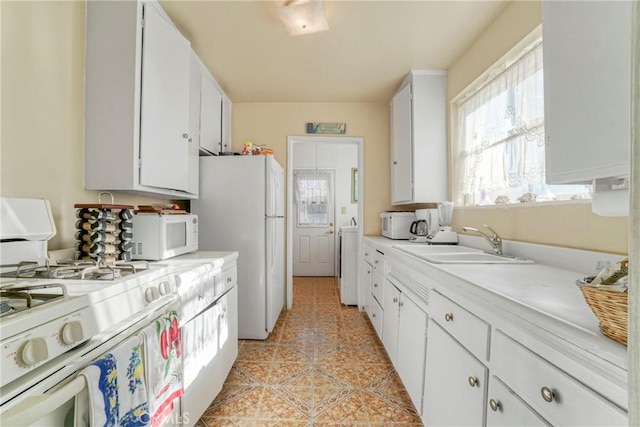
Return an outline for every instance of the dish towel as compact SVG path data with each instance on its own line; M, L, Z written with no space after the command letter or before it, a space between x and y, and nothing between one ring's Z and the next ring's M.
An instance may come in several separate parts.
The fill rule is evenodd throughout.
M80 371L78 375L84 376L87 382L87 392L76 396L76 425L103 426L116 426L129 427L149 425L151 419L148 407L148 395L145 382L145 376L141 342L140 335L130 338Z
M178 316L176 311L171 311L165 316L160 318L145 328L142 332L144 339L144 349L145 375L147 379L149 408L151 416L151 423L154 427L160 425L174 409L176 401L184 394L182 376L182 352L180 332L178 325Z

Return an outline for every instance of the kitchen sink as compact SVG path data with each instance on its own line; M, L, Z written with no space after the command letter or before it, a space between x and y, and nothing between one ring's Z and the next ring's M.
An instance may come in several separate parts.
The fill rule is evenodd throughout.
M393 245L392 247L415 256L434 254L455 253L475 253L473 252L483 253L480 250L462 246L454 245L432 245L415 243L417 244L401 244Z
M499 255L482 252L459 252L455 253L436 253L419 255L419 257L429 262L436 263L446 263L450 264L454 263L459 264L529 264L534 263L534 261L526 259L514 257L506 255Z

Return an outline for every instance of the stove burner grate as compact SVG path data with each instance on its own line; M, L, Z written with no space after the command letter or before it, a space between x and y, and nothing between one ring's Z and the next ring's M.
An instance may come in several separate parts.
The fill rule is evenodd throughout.
M53 284L35 284L23 286L12 284L4 286L0 288L0 317L4 317L19 312L30 309L66 296L67 292L64 284L55 283ZM50 293L36 292L45 289L54 290Z

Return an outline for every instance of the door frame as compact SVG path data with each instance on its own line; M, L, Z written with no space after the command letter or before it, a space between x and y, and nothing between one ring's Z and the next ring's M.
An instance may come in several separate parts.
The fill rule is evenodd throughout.
M286 292L287 309L291 309L293 302L293 201L293 167L294 161L293 148L294 144L324 143L350 145L356 144L358 148L357 161L358 173L359 177L358 182L358 199L357 208L358 238L357 247L360 254L361 239L363 234L364 200L364 161L363 153L364 143L364 137L309 136L287 136L287 190L286 199L287 203L286 210L287 214L286 221ZM362 297L360 294L360 288L358 285L358 306L362 308ZM334 219L336 218L335 213L336 206L334 206Z

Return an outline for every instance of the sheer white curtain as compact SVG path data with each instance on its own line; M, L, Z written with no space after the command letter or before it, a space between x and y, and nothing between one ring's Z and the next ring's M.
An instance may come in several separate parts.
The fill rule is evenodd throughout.
M534 193L539 201L556 199L559 194L571 194L588 192L583 185L578 190L570 186L547 186L545 182L545 155L542 43L539 43L503 72L475 93L458 103L458 135L457 154L454 161L458 176L455 201L460 205L493 204L500 195L503 201L515 202L526 193Z
M315 170L296 170L294 173L295 202L307 204L326 204L330 202L332 197L331 191L332 185L331 186L332 174L330 171Z

